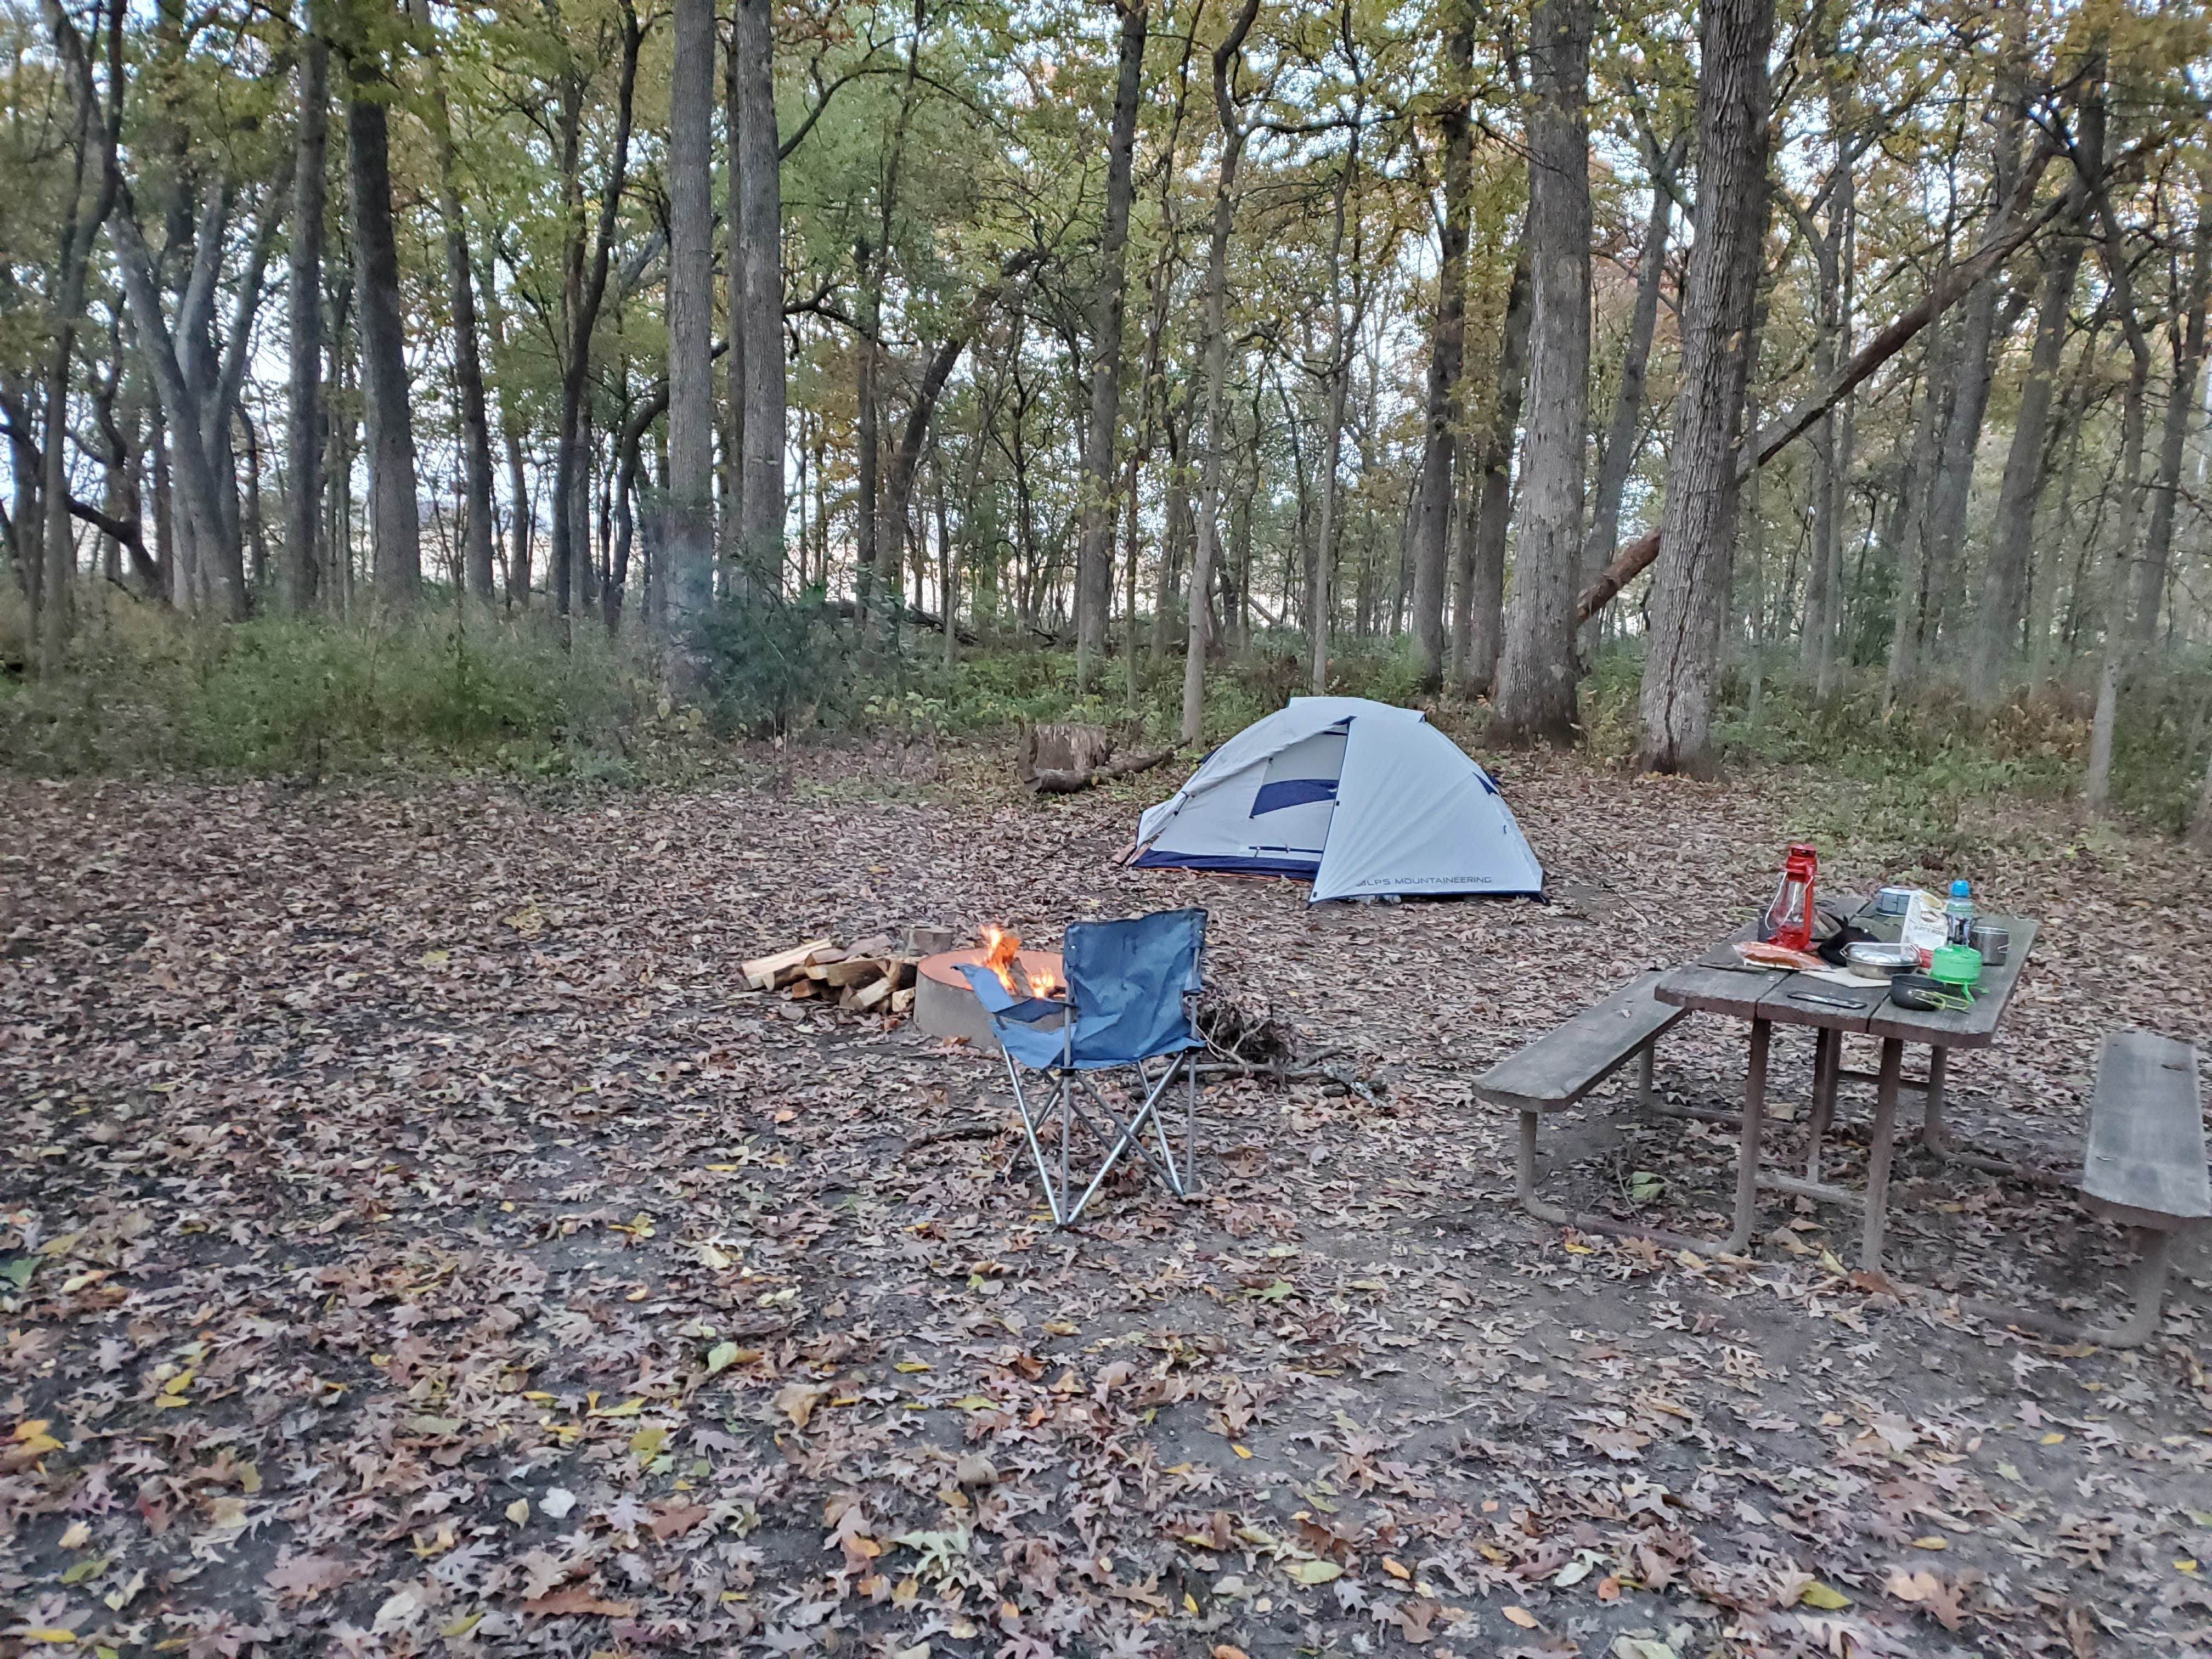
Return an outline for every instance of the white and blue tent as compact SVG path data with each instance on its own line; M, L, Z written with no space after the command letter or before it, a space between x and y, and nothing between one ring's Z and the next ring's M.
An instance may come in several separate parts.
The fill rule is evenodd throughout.
M1311 901L1385 895L1432 894L1540 894L1543 872L1492 777L1419 712L1353 697L1303 697L1249 726L1212 753L1176 794L1142 814L1133 866L1285 875L1312 880Z

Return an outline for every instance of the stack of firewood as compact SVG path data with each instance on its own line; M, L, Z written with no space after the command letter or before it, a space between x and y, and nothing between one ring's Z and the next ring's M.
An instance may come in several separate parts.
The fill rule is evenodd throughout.
M750 989L766 992L780 991L793 1000L817 999L858 1012L908 1012L914 1000L917 957L897 951L893 937L885 933L863 939L848 947L840 947L830 938L821 938L740 963L740 973Z

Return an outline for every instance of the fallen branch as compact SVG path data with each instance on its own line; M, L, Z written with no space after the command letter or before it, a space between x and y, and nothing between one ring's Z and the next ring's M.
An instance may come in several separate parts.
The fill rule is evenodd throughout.
M1200 1077L1218 1076L1262 1077L1279 1082L1318 1081L1334 1082L1373 1104L1381 1104L1376 1091L1365 1081L1340 1067L1326 1066L1287 1066L1280 1063L1233 1060L1213 1060L1197 1064L1195 1070Z
M1174 745L1147 756L1138 756L1079 769L1039 769L1029 780L1034 791L1039 793L1073 793L1103 782L1146 771L1164 763L1178 751Z
M1738 456L1739 479L1767 464L1949 307L1985 279L2069 205L2070 192L2055 198L2039 212L2030 213L2034 191L2057 148L2047 139L2036 147L2002 219L1974 252L1936 280L1916 303L1872 338L1826 385L1762 431ZM1625 545L1579 599L1578 619L1586 623L1632 580L1657 560L1662 538L1655 530Z

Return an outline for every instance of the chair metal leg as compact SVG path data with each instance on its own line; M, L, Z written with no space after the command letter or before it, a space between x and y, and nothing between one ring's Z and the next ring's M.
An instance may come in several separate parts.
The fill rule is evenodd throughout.
M1196 1061L1192 1053L1186 1051L1179 1059L1185 1073L1187 1098L1185 1150L1185 1167L1188 1188L1188 1196L1195 1196L1200 1188L1196 1131L1197 1074Z

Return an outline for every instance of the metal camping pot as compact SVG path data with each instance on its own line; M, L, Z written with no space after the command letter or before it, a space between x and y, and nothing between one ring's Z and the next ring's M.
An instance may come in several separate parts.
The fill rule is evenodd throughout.
M1970 944L1979 953L1984 964L1992 967L2002 965L2008 958L2010 939L2008 929L2000 925L1988 922L1977 922L1971 929Z

